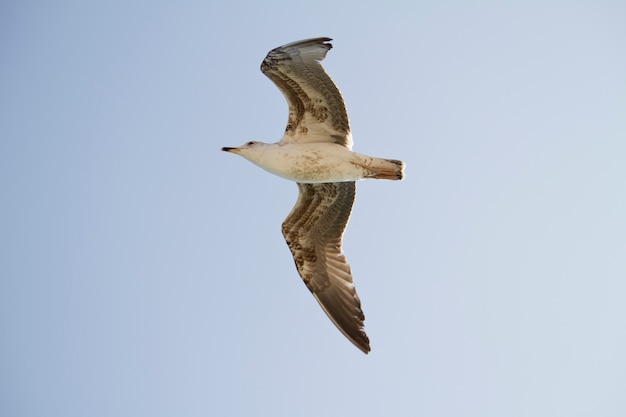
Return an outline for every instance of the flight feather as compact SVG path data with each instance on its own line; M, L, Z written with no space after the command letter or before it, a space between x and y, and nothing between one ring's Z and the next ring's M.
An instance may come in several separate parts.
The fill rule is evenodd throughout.
M346 107L340 92L320 63L332 47L330 38L314 38L285 45L271 50L261 64L261 71L275 83L287 100L289 109L288 122L281 142L294 142L301 143L324 142L336 143L351 149L352 139Z

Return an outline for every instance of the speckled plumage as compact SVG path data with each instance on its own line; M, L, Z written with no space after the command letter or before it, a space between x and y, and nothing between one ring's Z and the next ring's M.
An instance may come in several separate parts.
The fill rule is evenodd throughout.
M370 351L369 340L363 329L364 316L354 284L350 267L342 250L342 237L350 216L355 196L355 180L368 178L400 180L404 177L404 162L372 157L352 152L352 138L347 112L340 92L320 64L332 46L329 38L315 38L288 44L270 51L261 64L261 71L274 82L287 99L289 110L288 120L284 135L277 143L249 142L237 148L222 148L222 150L238 154L273 174L297 182L299 190L298 200L282 226L282 232L291 251L299 274L326 314L346 337L366 354Z

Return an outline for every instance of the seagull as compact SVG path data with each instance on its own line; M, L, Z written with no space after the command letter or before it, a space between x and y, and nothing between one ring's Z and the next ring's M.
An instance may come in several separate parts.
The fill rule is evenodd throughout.
M371 157L351 151L353 143L346 107L340 92L320 63L332 47L331 38L319 37L290 43L270 51L261 64L261 71L274 82L288 102L289 114L286 129L281 139L275 143L251 141L239 147L223 147L222 151L237 154L269 172L297 183L299 194L295 206L282 224L282 232L291 252L300 276L323 310L345 337L366 354L370 351L370 342L364 330L364 316L349 265L342 249L342 237L348 223L355 197L355 181L369 178L395 180L402 180L404 176L404 162L396 160Z

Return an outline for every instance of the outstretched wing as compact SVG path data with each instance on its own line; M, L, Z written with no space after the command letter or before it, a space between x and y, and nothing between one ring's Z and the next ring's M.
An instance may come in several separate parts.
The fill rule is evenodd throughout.
M286 98L289 108L289 117L284 136L281 141L286 142L308 143L313 142L327 142L336 143L351 149L352 141L348 117L344 102L340 92L320 63L332 47L330 38L315 38L291 43L274 49L268 53L261 65L261 71L274 82Z
M348 221L355 196L355 182L338 182L311 184L298 183L300 193L297 202L282 226L282 232L292 253L298 272L327 315L339 329L349 340L366 354L370 351L369 340L363 329L364 316L354 284L349 265L342 251L342 236Z

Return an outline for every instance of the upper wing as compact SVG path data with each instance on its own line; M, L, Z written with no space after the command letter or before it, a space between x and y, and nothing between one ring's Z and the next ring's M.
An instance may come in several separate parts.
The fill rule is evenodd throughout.
M370 351L369 340L363 329L364 316L352 277L350 267L342 251L342 236L348 221L355 196L355 182L338 182L334 183L304 184L298 183L300 193L296 204L282 226L282 232L292 253L299 273L307 286L331 320L348 339L366 354Z
M284 95L287 100L289 108L289 117L284 136L281 141L288 142L333 142L352 149L352 140L348 117L343 99L338 89L320 64L326 54L332 47L330 38L315 38L291 43L274 49L268 53L261 65L261 71L274 82Z

